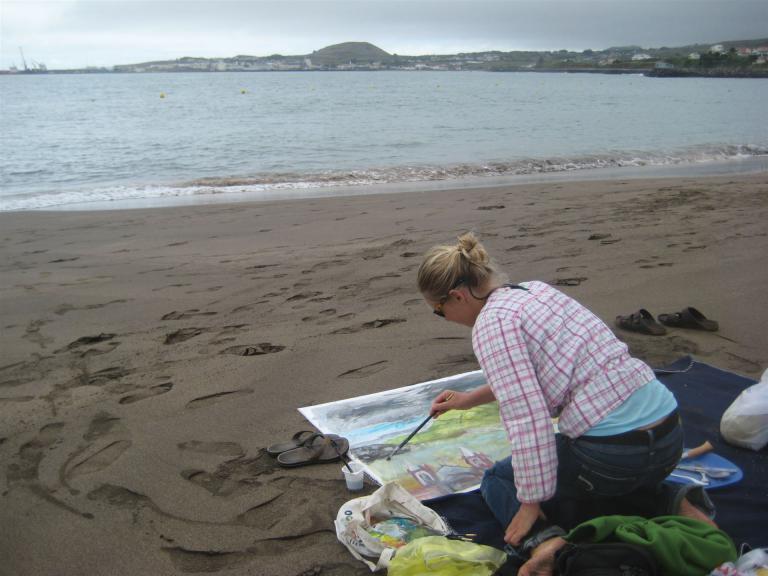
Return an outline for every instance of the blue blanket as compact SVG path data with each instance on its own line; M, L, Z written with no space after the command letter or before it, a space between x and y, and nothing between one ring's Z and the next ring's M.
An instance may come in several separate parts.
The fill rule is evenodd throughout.
M732 537L737 547L744 542L753 547L768 547L768 447L758 452L731 446L723 440L719 432L720 417L741 391L753 384L754 380L684 357L671 365L657 371L657 375L676 396L682 418L687 448L696 446L708 440L714 445L716 452L740 467L745 475L740 483L710 491L709 495L717 509L716 523ZM424 502L445 517L457 532L478 534L476 541L501 548L503 544L503 529L485 505L478 491L439 498Z

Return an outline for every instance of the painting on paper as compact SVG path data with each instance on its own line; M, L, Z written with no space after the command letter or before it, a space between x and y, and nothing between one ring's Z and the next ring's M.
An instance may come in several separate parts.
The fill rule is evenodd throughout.
M401 388L300 409L301 413L322 432L338 434L349 439L351 456L366 465L366 472L379 483L396 481L421 500L448 494L471 490L478 487L485 470L495 462L509 455L509 443L499 419L497 403L488 404L464 411L456 410L445 413L438 419L432 419L388 462L387 457L428 415L432 400L443 390L468 391L485 384L482 371L475 371Z

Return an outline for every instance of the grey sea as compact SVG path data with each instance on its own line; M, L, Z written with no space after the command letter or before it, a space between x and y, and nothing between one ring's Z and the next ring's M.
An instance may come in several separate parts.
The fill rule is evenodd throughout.
M768 79L647 78L639 75L453 72L287 72L281 73L33 75L0 76L0 210L116 208L167 203L201 203L220 200L284 198L435 187L479 185L545 177L566 178L635 175L768 170Z

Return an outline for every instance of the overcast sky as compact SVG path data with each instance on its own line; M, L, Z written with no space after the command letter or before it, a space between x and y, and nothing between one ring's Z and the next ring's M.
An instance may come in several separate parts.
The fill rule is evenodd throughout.
M45 63L49 68L104 66L187 56L222 57L238 55L305 54L328 45L348 41L368 41L391 53L410 55L491 50L519 50L598 49L627 44L655 47L768 37L768 0L515 0L497 1L475 0L285 0L279 1L245 0L0 0L0 69L20 64L19 46L23 47L28 64L32 60Z

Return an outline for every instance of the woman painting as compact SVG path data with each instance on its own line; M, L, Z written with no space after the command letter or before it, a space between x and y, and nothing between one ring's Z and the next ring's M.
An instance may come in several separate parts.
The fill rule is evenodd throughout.
M570 297L541 281L506 284L482 245L471 232L460 236L456 245L436 246L427 252L418 272L418 288L436 315L471 328L473 348L488 384L467 393L445 390L434 399L431 412L436 416L453 409L465 409L497 400L502 422L509 438L511 455L486 472L480 490L497 519L506 527L505 541L514 547L521 544L539 518L571 516L574 523L603 513L600 504L620 498L639 506L644 502L653 502L659 486L679 461L684 443L675 397L655 376L651 368L628 353L628 349L596 315ZM710 521L682 497L675 504L679 513ZM558 433L553 428L554 417L558 417Z

